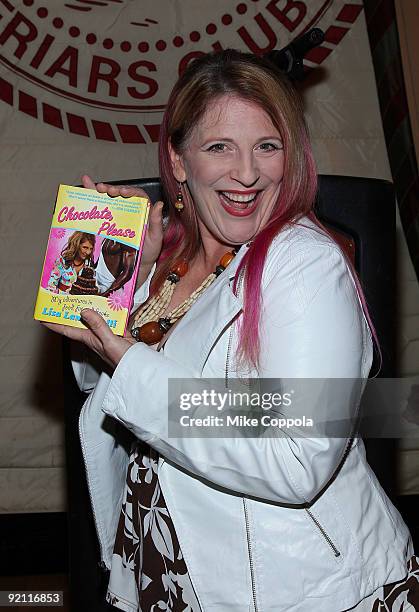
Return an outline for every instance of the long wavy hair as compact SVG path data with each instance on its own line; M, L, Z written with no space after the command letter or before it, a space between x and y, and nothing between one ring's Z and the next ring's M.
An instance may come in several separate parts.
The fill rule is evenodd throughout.
M233 95L257 105L265 111L280 134L284 147L284 169L281 190L268 222L254 238L237 271L234 287L236 291L239 277L243 273L244 307L239 330L238 361L258 368L260 347L259 326L261 307L261 279L266 256L273 239L286 224L295 223L305 215L324 230L314 215L313 206L317 190L317 173L304 117L301 99L286 77L268 61L253 55L234 50L227 50L208 54L192 62L176 83L169 98L160 133L159 148L160 175L168 208L168 221L156 276L152 286L152 292L157 291L166 277L174 260L181 258L192 259L202 247L196 212L187 189L186 205L181 215L176 212L174 205L178 188L172 169L169 145L180 155L187 148L189 137L212 103L224 95ZM358 290L363 294L358 282ZM353 266L348 262L354 273Z
M61 254L66 263L67 267L72 264L79 250L82 243L87 241L91 244L94 250L95 244L95 235L88 233L79 231L75 231L69 238L67 243L61 252Z

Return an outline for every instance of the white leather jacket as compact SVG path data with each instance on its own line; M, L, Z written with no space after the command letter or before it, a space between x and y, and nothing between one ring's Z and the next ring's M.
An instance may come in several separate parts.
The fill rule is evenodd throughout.
M295 436L248 438L172 438L168 436L167 389L169 378L224 378L226 367L231 377L238 376L232 359L237 341L234 321L240 313L243 301L232 292L233 276L247 247L243 246L235 259L198 300L173 331L162 354L140 343L129 349L111 377L103 373L81 412L80 431L95 519L104 564L110 567L128 460L126 452L113 436L111 416L160 453L159 481L195 591L204 612L309 612L336 612L350 608L379 587L406 577L406 561L413 553L411 539L404 522L383 491L367 463L362 441L339 438ZM307 219L279 234L269 251L262 280L261 359L259 376L267 378L354 378L354 385L337 400L320 391L313 399L312 413L322 412L333 420L355 416L363 385L357 388L356 379L367 379L372 359L372 343L353 280L339 248ZM91 387L93 380L87 366L76 362L73 367L82 389ZM149 280L137 297L138 302L146 298Z

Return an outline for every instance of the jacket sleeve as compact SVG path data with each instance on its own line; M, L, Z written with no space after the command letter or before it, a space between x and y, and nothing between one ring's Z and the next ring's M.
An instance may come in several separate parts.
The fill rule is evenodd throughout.
M50 274L50 276L47 284L47 288L49 291L56 292L62 273L64 262L61 255L55 262Z
M71 342L71 360L74 374L78 385L81 391L89 393L95 388L100 376L107 368L103 361L92 351L82 344L78 342ZM154 265L149 275L143 284L137 290L134 295L133 303L131 313L135 311L148 297L150 288L150 284L157 265Z
M260 376L277 382L282 389L294 385L298 396L290 406L278 408L278 416L289 417L305 411L318 418L321 424L351 419L356 415L363 385L362 377L367 376L371 363L371 342L354 283L341 252L332 244L321 244L306 248L280 248L267 264L264 276L261 346ZM231 491L275 502L291 504L309 503L332 478L344 454L348 441L347 437L320 435L316 422L311 433L305 433L297 426L284 431L269 427L260 437L212 438L168 437L168 380L197 376L178 363L138 342L128 350L115 371L103 405L103 410L120 421L138 437L151 445L166 458L192 474ZM192 416L203 416L209 413L201 406L196 406ZM317 384L312 385L309 379L317 379ZM143 403L138 398L147 398Z

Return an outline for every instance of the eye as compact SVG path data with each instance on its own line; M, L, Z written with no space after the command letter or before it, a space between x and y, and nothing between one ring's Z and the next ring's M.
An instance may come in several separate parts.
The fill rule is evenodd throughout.
M262 142L258 147L260 150L265 151L272 152L270 151L275 151L283 149L283 145L278 143L270 142Z
M226 144L221 142L219 143L215 143L209 146L209 147L205 150L209 152L220 153L225 152L227 148Z

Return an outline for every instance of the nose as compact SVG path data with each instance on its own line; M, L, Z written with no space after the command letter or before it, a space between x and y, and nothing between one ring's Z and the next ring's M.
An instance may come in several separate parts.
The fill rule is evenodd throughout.
M230 175L232 179L247 188L254 186L260 178L260 171L258 165L258 161L252 152L241 152L236 159L230 171Z

